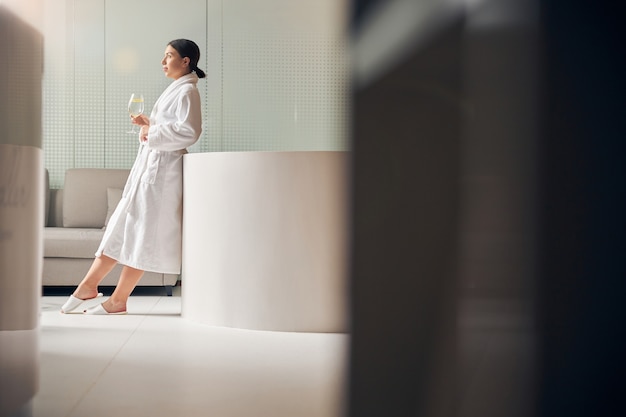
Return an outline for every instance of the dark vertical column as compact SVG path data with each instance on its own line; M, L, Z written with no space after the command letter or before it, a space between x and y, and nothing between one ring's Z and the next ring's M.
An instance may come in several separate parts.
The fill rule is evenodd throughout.
M535 300L537 261L537 230L536 207L537 150L541 109L539 85L541 66L536 8L532 8L532 2L511 0L481 2L481 7L468 13L464 38L465 42L463 76L468 110L463 132L462 203L459 239L460 245L458 304L459 308L458 345L459 356L457 417L530 417L535 410L536 349L537 343Z
M349 409L351 417L387 415L472 417L529 416L536 412L537 348L536 314L537 276L537 150L542 132L538 121L542 110L540 83L542 71L541 50L535 3L521 0L489 0L444 16L426 42L421 38L382 77L354 92L352 244L352 336ZM366 19L367 2L358 2L354 19Z
M460 70L462 23L457 21L426 43L409 51L401 63L381 78L354 93L353 110L353 160L351 289L352 342L350 366L349 416L420 416L451 415L454 391L456 273L459 196L460 137L462 116L461 77Z

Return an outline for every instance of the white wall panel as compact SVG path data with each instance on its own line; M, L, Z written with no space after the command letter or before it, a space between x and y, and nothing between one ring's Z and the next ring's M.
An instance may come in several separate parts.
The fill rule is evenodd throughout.
M45 9L44 150L53 188L62 187L65 169L73 167L129 168L137 151L137 138L125 133L131 128L126 108L131 92L144 93L148 113L162 91L171 81L163 75L160 63L167 42L176 38L188 38L197 42L201 50L200 67L206 71L208 77L198 83L203 105L203 134L199 143L190 148L192 152L251 150L346 150L348 118L348 58L345 37L347 0L292 1L284 0L178 0L175 8L167 0L46 0Z
M73 23L74 13L73 1L59 0L53 1L49 0L44 2L44 18L43 31L45 36L44 43L44 56L43 103L42 113L44 162L50 173L50 183L57 185L63 183L64 172L67 167L74 167L74 79L73 75L74 61Z
M207 116L204 122L204 127L207 134L207 151L220 151L224 149L223 136L223 108L222 104L223 94L223 62L222 58L223 52L222 34L223 30L223 23L222 21L223 9L221 0L207 0L207 47L205 56L206 62L206 66L205 70L207 74L206 83L207 93L205 102L207 107Z
M75 146L75 167L104 167L105 127L104 109L105 101L105 90L104 21L104 10L105 0L82 0L74 2L74 83L73 87L74 105L74 119L73 130Z
M346 2L333 0L298 2L287 0L268 0L261 2L249 0L231 0L223 2L222 81L223 141L227 150L346 150L349 96L347 44L345 38Z

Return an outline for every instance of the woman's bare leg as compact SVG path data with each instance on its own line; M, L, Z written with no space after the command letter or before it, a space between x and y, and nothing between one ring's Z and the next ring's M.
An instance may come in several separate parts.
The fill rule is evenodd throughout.
M81 282L76 289L73 294L76 298L84 299L95 298L98 292L97 289L99 284L105 277L116 265L117 261L105 255L95 258L89 270Z
M126 311L126 305L129 297L143 275L144 271L127 266L124 266L120 276L119 281L114 291L109 299L102 304L105 310L110 313Z

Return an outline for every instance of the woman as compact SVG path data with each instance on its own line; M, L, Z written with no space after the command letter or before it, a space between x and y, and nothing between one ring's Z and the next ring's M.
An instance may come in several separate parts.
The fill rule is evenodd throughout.
M117 263L124 265L118 283L110 298L103 303L84 311L85 314L125 314L128 298L146 270L162 273L179 274L181 265L182 231L182 156L186 153L186 149L197 141L201 133L201 110L200 97L196 85L199 78L205 78L205 73L197 66L201 52L195 42L185 39L177 39L168 43L162 62L164 74L174 80L159 97L148 119L144 114L131 119L133 123L141 126L139 151L124 189L122 197L108 224L92 266L74 292L60 310L64 313L74 311L84 302L103 295L97 291L98 285Z

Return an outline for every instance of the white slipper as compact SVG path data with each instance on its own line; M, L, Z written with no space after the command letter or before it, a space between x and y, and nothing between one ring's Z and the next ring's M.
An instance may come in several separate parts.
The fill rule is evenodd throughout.
M61 308L61 313L67 314L79 307L82 303L98 298L103 296L103 293L98 293L95 297L87 299L81 299L76 297L72 295L71 294L69 298Z
M105 310L102 304L97 305L83 311L85 312L82 313L89 315L124 315L128 313L126 311L118 312L111 313Z

